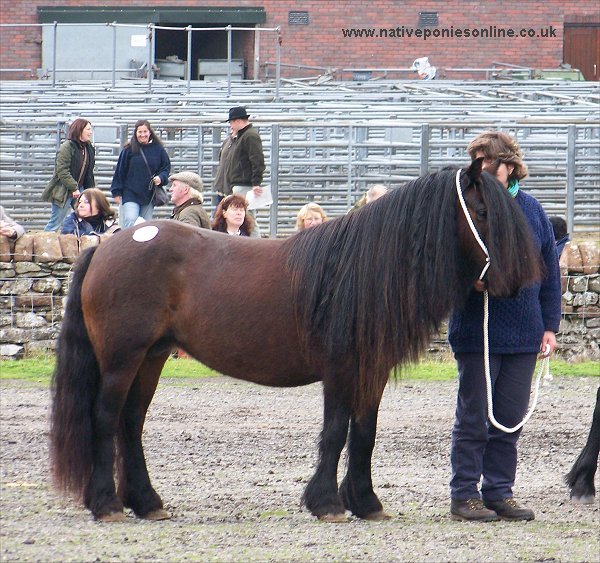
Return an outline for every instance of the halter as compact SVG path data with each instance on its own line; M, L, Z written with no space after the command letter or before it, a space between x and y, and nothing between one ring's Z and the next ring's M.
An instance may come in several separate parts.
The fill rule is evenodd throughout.
M545 379L550 379L549 366L549 357L544 357L540 363L540 368L537 375L532 405L525 417L520 423L511 428L505 426L499 423L495 418L493 412L493 402L490 370L489 349L489 334L488 330L489 320L489 298L487 288L484 292L484 309L483 332L484 354L484 363L486 384L487 404L488 417L492 425L498 429L508 433L514 433L524 425L529 419L533 413L537 403L540 381L543 374ZM459 169L456 174L455 181L458 198L465 217L473 235L486 256L486 263L478 279L482 280L490 265L490 256L487 248L479 234L468 211L467 206L462 193L462 189L460 183L460 175L463 169Z

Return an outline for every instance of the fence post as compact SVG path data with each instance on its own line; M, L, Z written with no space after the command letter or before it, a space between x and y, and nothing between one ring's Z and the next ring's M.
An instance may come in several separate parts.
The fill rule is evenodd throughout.
M568 126L567 157L566 168L567 184L566 205L567 225L568 231L572 233L574 229L574 216L575 194L575 178L576 156L576 147L577 137L576 126L572 124Z
M257 26L254 32L254 61L253 76L253 80L256 81L259 79L260 57L260 35L259 26Z
M58 22L54 20L53 25L53 45L52 68L52 86L55 87L56 85L56 69L57 47L57 28Z
M427 174L429 167L429 145L430 135L429 124L423 124L421 127L421 136L420 159L420 176Z
M190 93L191 84L192 62L192 28L189 24L186 28L187 32L187 93Z
M276 42L277 40L276 49L276 88L275 99L278 100L280 99L280 92L281 70L281 44L282 40L281 35L281 29L278 25L276 28Z
M272 124L271 129L271 169L270 173L271 181L271 192L273 202L270 209L270 238L276 238L277 234L278 216L278 179L279 157L279 124Z
M151 93L152 89L152 82L154 61L153 44L153 24L148 24L148 56L147 69L148 89Z
M227 34L227 63L228 61L227 70L227 82L228 86L227 93L228 97L231 97L231 73L232 51L232 29L231 25L226 26Z
M112 88L114 89L116 85L116 69L117 61L116 63L117 49L117 32L116 21L113 21L113 23L107 25L112 25L113 29L113 41L112 74Z

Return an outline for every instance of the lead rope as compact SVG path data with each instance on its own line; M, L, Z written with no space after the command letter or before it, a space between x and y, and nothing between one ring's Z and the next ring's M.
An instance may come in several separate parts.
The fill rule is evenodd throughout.
M493 412L493 399L490 370L489 353L489 335L488 331L489 319L489 302L488 291L484 289L484 309L483 332L484 354L484 363L486 384L487 404L488 417L492 425L498 429L508 433L513 433L521 428L531 417L537 404L540 382L543 374L545 379L550 379L549 364L549 357L542 358L539 368L534 389L534 396L532 404L524 419L518 424L511 428L505 426L499 423L495 418ZM468 211L462 192L460 181L460 175L463 169L459 169L456 174L455 182L459 201L462 209L473 235L486 256L486 263L478 279L482 280L490 265L490 258L488 250L481 238L476 228Z

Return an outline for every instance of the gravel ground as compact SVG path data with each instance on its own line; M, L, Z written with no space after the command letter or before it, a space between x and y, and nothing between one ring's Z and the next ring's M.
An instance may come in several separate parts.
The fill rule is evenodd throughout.
M93 521L88 511L71 499L59 497L49 484L47 440L49 393L43 385L4 380L0 387L1 488L0 552L2 561L600 561L600 506L572 504L562 480L586 440L599 378L556 378L541 390L539 404L520 441L520 461L515 496L536 511L536 520L528 523L454 523L448 516L449 445L456 390L456 382L401 382L388 388L382 404L373 471L375 488L393 520L375 523L352 519L346 524L321 524L298 505L302 491L313 470L322 409L320 385L294 389L270 389L219 377L199 380L162 380L149 413L145 429L145 447L153 483L174 518L167 522L145 522L130 516L125 524L101 524Z

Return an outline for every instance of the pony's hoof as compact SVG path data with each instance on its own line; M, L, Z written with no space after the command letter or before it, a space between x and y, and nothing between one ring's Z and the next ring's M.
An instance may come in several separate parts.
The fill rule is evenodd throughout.
M108 523L117 522L126 522L127 518L123 512L115 512L107 514L97 517L97 521L102 522Z
M167 520L171 518L170 513L163 509L156 509L147 514L143 518L147 520L154 521Z
M382 510L380 511L374 512L366 515L364 518L365 520L374 521L383 521L392 519L391 515Z
M329 523L347 523L349 520L345 513L341 513L337 514L325 514L318 517L319 521Z
M585 495L581 496L573 496L571 497L571 501L576 504L583 504L585 505L594 504L595 496L593 495Z

